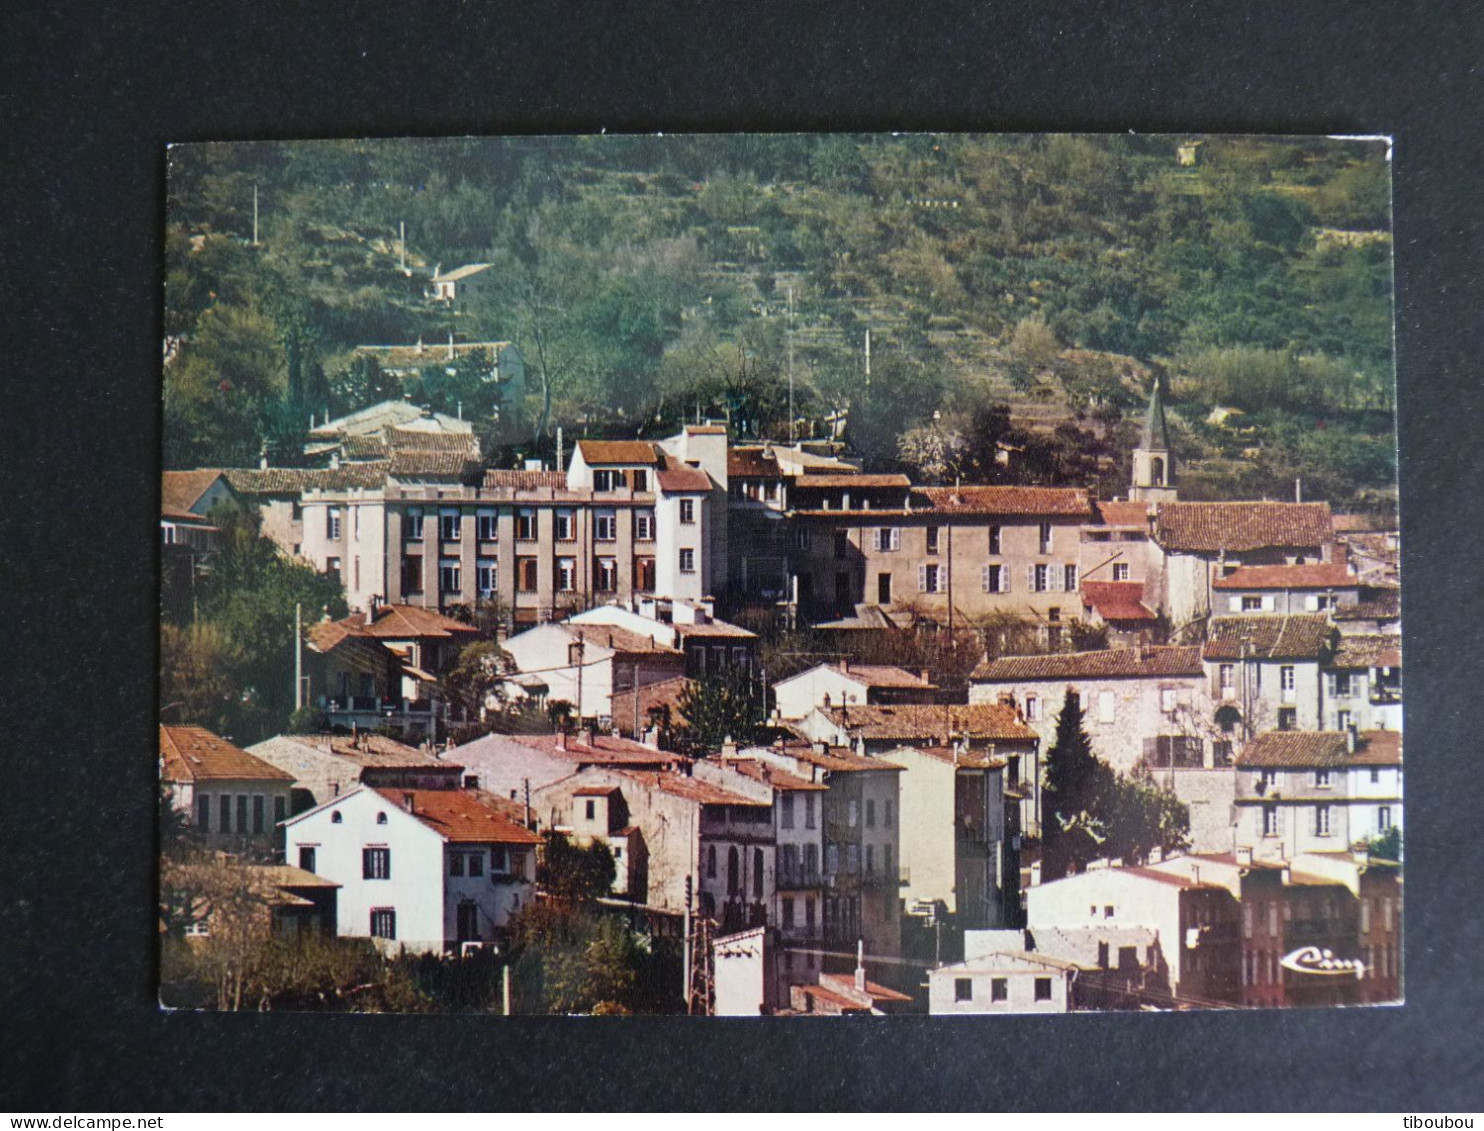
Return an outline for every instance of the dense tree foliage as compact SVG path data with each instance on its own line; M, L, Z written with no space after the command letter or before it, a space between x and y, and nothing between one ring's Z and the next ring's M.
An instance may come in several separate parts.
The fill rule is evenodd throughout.
M1057 721L1056 738L1046 757L1044 786L1043 867L1046 878L1053 879L1084 868L1089 861L1099 858L1120 858L1130 862L1144 859L1153 848L1168 852L1189 847L1189 815L1187 807L1152 781L1148 774L1120 775L1096 756L1084 726L1084 715L1078 697L1070 691Z
M161 680L162 715L167 722L197 724L246 744L285 730L293 711L294 637L295 607L300 606L305 628L325 614L339 618L348 613L343 593L337 581L279 553L272 541L261 535L257 510L224 504L212 510L211 520L221 530L221 549L202 562L192 558L184 570L166 569L162 575Z

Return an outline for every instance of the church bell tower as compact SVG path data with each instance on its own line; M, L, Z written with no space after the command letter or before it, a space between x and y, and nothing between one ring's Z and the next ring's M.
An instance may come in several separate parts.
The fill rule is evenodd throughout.
M1177 497L1175 466L1169 443L1168 431L1162 399L1160 375L1156 374L1153 379L1150 399L1139 441L1132 454L1132 473L1129 498L1134 501L1161 502L1175 501Z

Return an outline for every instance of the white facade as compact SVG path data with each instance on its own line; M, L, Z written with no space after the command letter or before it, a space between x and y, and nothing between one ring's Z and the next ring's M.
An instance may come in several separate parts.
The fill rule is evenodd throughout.
M874 685L868 675L850 672L848 665L824 663L773 684L777 712L785 720L802 720L817 707L863 705L873 701L871 692ZM931 688L925 687L920 690L924 697L931 693Z
M1184 949L1180 944L1180 906L1181 884L1119 868L1098 868L1048 883L1031 885L1026 892L1027 928L1073 928L1088 927L1153 929L1171 968L1171 983L1179 986Z
M460 938L459 905L464 902L477 907L477 927L473 937L488 939L531 899L534 882L534 851L527 847L451 843L403 807L372 789L360 788L284 823L287 861L340 885L338 932L343 937L375 937L376 944L387 951L440 952ZM484 853L479 875L470 876L467 858ZM393 913L391 937L386 937L386 912Z
M941 967L928 971L930 1015L1005 1013L1066 1013L1070 1007L1071 987L1078 970L1073 964L1020 951L1005 951L987 954L965 962Z
M1312 768L1272 769L1242 767L1236 770L1237 788L1235 846L1252 849L1255 858L1267 860L1290 859L1300 853L1346 852L1356 843L1378 837L1393 827L1403 831L1402 767L1398 765L1361 765L1318 770Z

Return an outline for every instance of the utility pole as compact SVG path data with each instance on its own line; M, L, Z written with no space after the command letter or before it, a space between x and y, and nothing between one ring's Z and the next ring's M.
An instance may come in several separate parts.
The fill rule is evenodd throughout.
M508 1016L512 1015L511 1002L511 987L510 966L508 960L502 968L502 999L503 1015Z
M253 234L252 245L255 247L259 246L259 197L257 184L255 182L253 190Z
M787 349L789 405L789 442L791 446L796 443L795 426L796 417L795 408L794 379L794 308L793 287L789 286L787 291L788 301Z
M558 425L556 432L556 465L554 469L558 471L564 470L564 439L562 426Z
M297 602L295 606L294 683L294 703L296 711L303 707L302 655L302 604Z
M865 351L864 355L865 367L865 383L868 388L870 384L871 372L871 333L869 327L865 330Z
M683 984L682 989L686 1002L687 1012L690 1012L691 994L691 949L693 882L692 876L688 874L685 878L684 891L683 954Z
M399 268L405 276L407 270L406 265L405 221L399 221Z

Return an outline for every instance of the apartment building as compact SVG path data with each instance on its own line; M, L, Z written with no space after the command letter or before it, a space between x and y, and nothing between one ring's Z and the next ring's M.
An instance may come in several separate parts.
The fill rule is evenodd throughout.
M346 485L310 483L302 493L302 555L321 570L341 578L351 607L366 608L373 599L438 609L497 601L514 624L543 623L608 600L646 594L698 601L709 594L719 559L712 528L716 486L707 472L652 443L639 441L579 441L567 472L489 470L474 484L422 470L399 475L391 462L368 476L366 464ZM681 438L678 448L704 447L700 439Z

